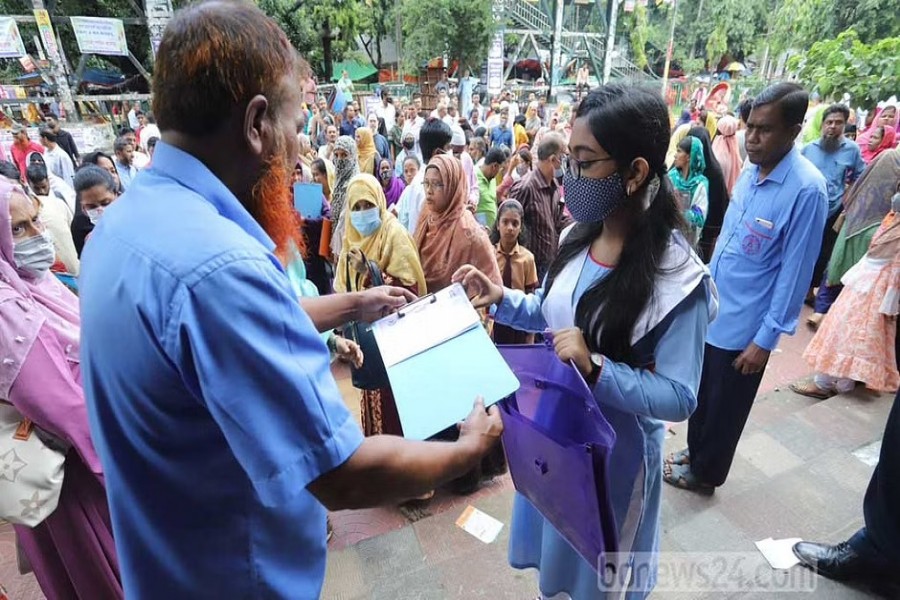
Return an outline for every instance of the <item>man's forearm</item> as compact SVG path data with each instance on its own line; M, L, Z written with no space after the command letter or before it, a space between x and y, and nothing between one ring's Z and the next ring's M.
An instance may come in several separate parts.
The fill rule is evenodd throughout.
M330 510L354 509L399 503L422 495L451 480L461 476L474 467L481 457L475 444L461 442L422 442L406 440L395 436L380 435L367 438L347 462L330 472L323 475L309 486L310 491Z
M343 293L317 297L305 297L300 299L301 306L313 322L318 332L324 332L341 326L353 320L358 310L358 295L354 293Z

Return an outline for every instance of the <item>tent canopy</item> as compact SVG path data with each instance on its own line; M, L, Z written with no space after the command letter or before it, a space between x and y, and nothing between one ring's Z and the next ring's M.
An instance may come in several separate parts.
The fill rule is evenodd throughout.
M354 82L369 78L378 72L376 68L370 64L365 64L350 60L344 61L337 61L333 63L333 73L332 80L337 81L341 78L341 74L345 69L348 73L350 78Z

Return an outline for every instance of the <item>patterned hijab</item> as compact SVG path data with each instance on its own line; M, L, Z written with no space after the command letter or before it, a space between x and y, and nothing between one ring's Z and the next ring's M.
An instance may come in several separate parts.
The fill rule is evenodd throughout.
M31 279L17 269L14 256L14 245L11 226L10 205L13 194L24 194L18 186L0 177L0 356L0 399L7 400L11 386L17 378L22 365L36 339L42 326L46 325L58 336L61 346L70 351L70 356L78 356L80 347L80 322L78 298L49 272L40 280Z
M697 188L702 184L709 190L709 183L704 173L706 166L702 145L699 139L693 136L689 136L684 139L690 140L691 147L689 161L688 177L685 177L680 169L676 167L672 167L669 172L669 176L676 189L687 193L691 199Z
M881 221L890 210L892 197L900 180L900 150L892 150L881 155L869 166L847 192L843 201L845 216L844 228L848 239L862 233Z
M495 283L503 285L494 250L484 229L467 209L468 184L460 161L451 155L435 155L426 168L426 172L435 170L440 174L444 194L450 200L443 212L437 213L426 201L415 232L415 238L429 291L436 292L449 286L451 277L456 270L466 264L471 264L483 272Z
M416 286L419 295L426 294L426 282L417 252L414 240L393 214L388 211L385 196L381 185L371 174L359 174L351 180L348 189L347 210L352 213L353 207L363 201L368 201L379 209L381 224L377 231L368 236L361 235L348 218L345 225L343 243L336 271L335 290L339 292L352 291L353 284L347 281L347 263L350 250L360 248L368 260L375 261L383 273L391 275L404 287Z
M332 221L338 222L343 213L344 207L346 202L347 188L351 179L359 173L359 168L356 141L349 136L340 136L335 142L335 150L344 150L347 154L347 158L343 159L334 158L335 178L331 196L331 203Z

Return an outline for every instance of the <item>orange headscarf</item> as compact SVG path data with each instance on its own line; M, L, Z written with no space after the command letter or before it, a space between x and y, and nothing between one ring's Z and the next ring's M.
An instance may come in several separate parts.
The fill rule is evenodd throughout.
M438 214L426 202L421 215L414 235L429 292L436 292L449 286L451 277L456 270L465 264L471 264L487 275L495 284L502 285L502 280L495 253L485 230L466 209L468 186L460 160L448 155L435 155L425 170L437 169L444 187L444 194L450 198L447 208Z
M362 127L356 130L358 153L358 160L360 173L375 175L375 160L377 153L374 141L373 132L367 127Z

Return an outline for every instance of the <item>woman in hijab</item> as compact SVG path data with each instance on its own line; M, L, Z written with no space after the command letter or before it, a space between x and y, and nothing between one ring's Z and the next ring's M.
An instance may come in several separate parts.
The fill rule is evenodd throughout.
M537 101L532 101L527 107L525 115L526 119L525 128L531 143L535 140L536 136L543 124L538 114L538 105Z
M395 170L390 160L382 157L379 168L379 177L386 200L388 208L394 206L397 202L406 186L405 182L399 177L395 176Z
M736 136L738 125L738 120L730 115L726 115L717 122L718 134L712 143L712 152L721 166L728 193L731 194L741 171L742 162Z
M80 325L78 299L48 272L54 257L53 245L38 217L38 205L16 186L0 179L0 324L4 366L0 376L0 396L42 433L40 439L55 438L55 446L65 447L64 477L57 507L36 527L14 526L18 541L33 570L45 596L49 598L123 598L100 461L91 439L79 365Z
M867 165L875 161L875 159L883 153L888 151L894 148L896 140L896 134L894 129L889 126L878 126L873 128L872 132L868 139L864 154L864 160Z
M349 214L336 274L335 289L339 292L357 291L373 286L368 276L367 261L374 261L378 266L386 283L403 287L418 295L426 294L426 280L417 254L414 240L387 207L382 187L374 177L368 174L360 174L353 178L348 186L347 210ZM362 427L366 436L384 434L403 435L392 392L389 387L376 390L362 390L361 413Z
M819 286L814 303L814 312L806 321L813 326L818 326L840 294L844 275L864 256L881 221L891 208L891 200L900 177L900 150L893 150L882 155L868 167L847 192L843 200L843 221L827 267L825 284Z
M671 136L669 145L665 160L667 166L672 167L679 143L687 136L692 127L693 126L689 123L677 127L674 131Z
M730 197L722 170L712 151L710 137L706 127L695 126L688 131L688 135L699 139L702 145L704 158L706 166L704 172L709 184L709 206L705 224L701 236L699 244L699 254L706 263L710 262L715 243L720 231L729 202Z
M319 183L322 187L323 195L326 201L330 204L333 190L335 183L335 169L334 165L330 160L318 158L312 162L311 166L312 182Z
M359 165L356 141L348 136L341 136L335 142L334 156L335 174L334 184L331 195L331 219L334 224L330 247L335 261L339 257L343 242L344 230L344 209L347 197L347 187L351 179L359 173Z
M860 147L863 159L867 164L874 160L874 156L875 150L871 149L869 145L870 138L875 134L879 127L883 127L886 133L888 128L893 129L896 138L897 129L900 124L900 113L895 105L889 102L887 102L876 109L874 118L870 126L865 129L857 138L857 143Z
M380 157L376 149L374 141L373 132L367 128L362 127L356 130L356 140L358 152L358 156L359 172L377 176L380 162Z
M701 142L693 136L687 136L678 145L673 165L668 174L675 188L675 196L678 201L679 207L689 228L685 236L692 246L696 247L705 223L708 212L708 193L709 183L704 174L705 162Z
M468 191L460 162L451 156L437 155L432 158L425 171L423 184L426 195L426 202L414 235L429 291L436 292L449 286L452 274L462 265L472 264L499 285L503 284L493 247L484 229L466 207Z

